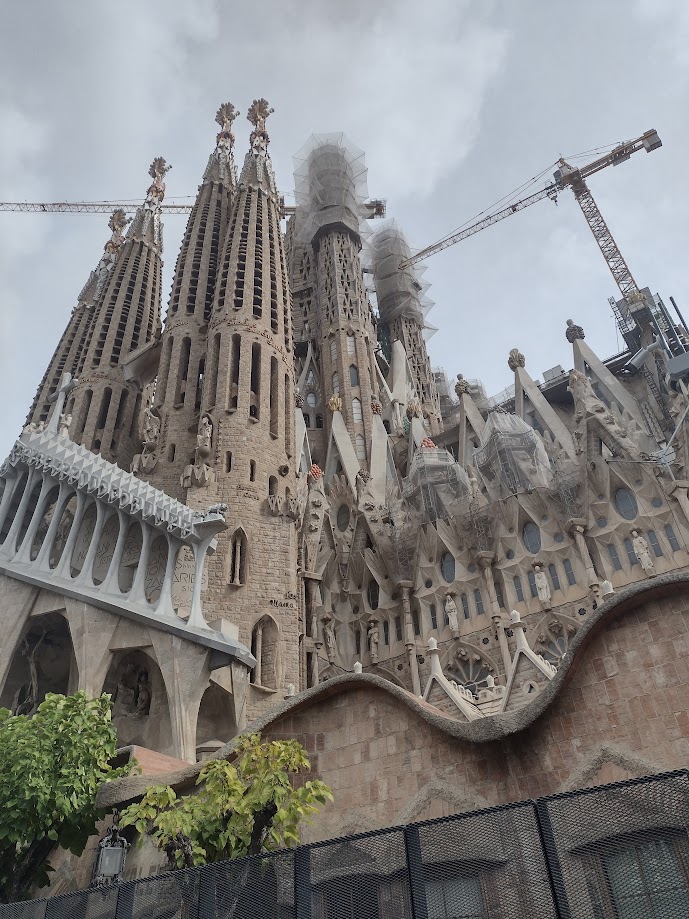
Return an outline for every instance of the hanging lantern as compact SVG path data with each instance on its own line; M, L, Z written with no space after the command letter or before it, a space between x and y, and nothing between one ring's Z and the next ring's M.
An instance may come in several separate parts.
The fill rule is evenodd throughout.
M106 835L99 843L93 877L92 886L119 882L124 869L126 854L131 844L120 834L118 822L119 814L115 811L113 817L113 824L106 830Z

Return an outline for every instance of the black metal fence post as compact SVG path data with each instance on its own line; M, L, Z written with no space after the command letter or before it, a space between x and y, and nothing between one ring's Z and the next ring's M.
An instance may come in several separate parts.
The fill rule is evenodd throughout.
M205 865L199 869L198 902L197 919L216 919L216 865Z
M133 916L136 882L129 882L118 886L116 907L115 912L115 919L132 919Z
M295 919L312 919L311 871L310 858L310 849L306 847L300 847L294 850L294 860L293 864Z
M571 913L564 882L564 878L555 840L553 829L547 802L542 799L533 800L534 809L546 868L557 916L561 919L571 919Z
M418 827L414 826L404 826L404 838L410 888L412 912L413 919L427 919L428 913L427 907L420 837Z

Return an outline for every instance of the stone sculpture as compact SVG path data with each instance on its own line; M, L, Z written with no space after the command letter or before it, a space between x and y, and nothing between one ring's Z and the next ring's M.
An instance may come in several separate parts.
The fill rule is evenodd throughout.
M374 664L378 664L379 631L377 621L378 620L372 617L369 621L368 633L367 631L371 663Z
M323 634L324 642L329 663L333 663L336 652L336 640L333 625L333 618L330 613L326 613L322 618L323 628Z
M459 632L459 623L458 612L452 592L447 592L445 599L445 611L449 624L451 630L453 634Z
M525 367L525 356L520 352L518 348L514 348L509 351L508 362L509 369L514 372L519 368Z
M567 327L565 333L568 342L572 343L577 340L583 340L585 337L584 329L580 326L575 324L572 319L568 319L566 322Z
M536 587L539 599L544 609L548 609L552 607L551 596L551 592L547 577L541 565L537 563L533 566Z
M637 557L644 572L647 576L652 577L656 575L655 567L650 554L648 543L638 530L632 528L631 532L633 549Z

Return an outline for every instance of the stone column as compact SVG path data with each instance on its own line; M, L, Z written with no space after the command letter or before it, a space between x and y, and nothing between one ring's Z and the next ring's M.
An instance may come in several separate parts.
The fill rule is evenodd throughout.
M262 624L259 622L256 628L255 657L257 662L254 671L254 681L257 685L261 685L262 673L261 665L262 651Z
M412 684L414 695L421 696L420 680L417 660L410 601L410 593L413 583L409 581L400 581L399 584L401 591L402 603L404 614L405 638L405 643L412 680Z
M586 569L588 578L588 586L598 583L599 579L597 575L584 537L586 521L582 518L573 518L567 522L567 530L573 538L580 557Z
M202 609L202 602L201 598L203 570L206 559L207 550L215 537L215 533L199 543L193 545L194 558L195 564L194 582L190 614L187 623L188 626L205 629L207 628L206 622L203 616Z
M112 558L105 578L101 586L101 591L114 593L121 595L119 587L119 570L126 543L129 527L129 516L123 511L118 508L119 528L118 535Z
M172 602L172 591L174 580L174 575L178 553L182 543L176 537L167 533L168 553L166 565L166 569L159 599L155 610L157 615L166 618L170 618L177 619Z
M502 624L502 615L496 594L492 566L494 559L493 554L488 552L478 552L475 557L482 570L487 590L490 598L492 614L491 619L499 645L502 659L507 673L511 663L511 657L506 636Z
M153 529L147 524L142 521L142 542L141 553L132 586L127 598L131 602L145 602L145 580L148 566L151 543L152 543Z
M71 497L73 493L66 482L60 482L59 491L52 518L42 545L34 562L35 568L49 570L49 563L50 552L57 533L64 509ZM48 564L45 564L47 558Z
M46 508L48 494L55 484L49 475L43 474L41 488L36 506L29 524L21 544L18 549L15 561L22 562L29 562L31 548L37 531Z
M683 480L675 480L670 485L667 493L675 498L684 514L687 521L689 521L689 498L688 493L689 481Z
M9 559L14 557L16 549L16 542L32 491L36 475L35 467L31 467L28 474L20 503L6 538L0 550L0 555Z
M12 499L21 479L23 474L21 471L19 473L9 470L4 477L5 481L5 486L0 504L0 530L2 529L9 510Z

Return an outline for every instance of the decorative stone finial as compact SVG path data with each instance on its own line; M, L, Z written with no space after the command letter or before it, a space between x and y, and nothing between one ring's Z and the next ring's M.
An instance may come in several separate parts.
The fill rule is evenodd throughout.
M413 417L420 418L421 416L421 408L418 402L414 400L410 400L407 404L406 410L406 414L410 421Z
M113 234L111 242L115 242L115 240L123 240L121 232L127 224L131 222L132 218L128 218L124 210L122 209L116 209L113 212L109 220L108 225Z
M302 394L297 390L295 392L295 407L302 409L304 406L304 398Z
M216 113L215 120L221 129L221 133L230 135L234 141L234 138L231 133L233 123L240 113L231 102L226 102L221 105Z
M359 674L363 673L363 667L361 662L358 661L354 663L354 673Z
M517 348L513 348L509 353L508 360L508 366L513 372L517 370L518 367L525 367L525 357Z
M341 411L342 405L342 401L339 395L332 395L328 402L328 407L331 413L335 413L337 411Z
M455 384L454 389L457 396L459 399L464 394L469 393L469 383L460 372L457 376L457 381Z
M583 340L585 337L584 329L580 326L575 324L572 319L568 319L566 322L567 327L565 333L568 342L572 343L576 340Z
M269 104L265 98L254 99L249 109L247 115L247 119L254 127L256 132L265 132L265 124L267 117L275 110Z
M425 437L421 443L421 447L425 449L435 449L436 447L435 443L429 437Z
M168 165L163 157L156 157L149 168L148 174L153 178L153 182L147 191L146 204L151 207L159 206L164 199L166 186L163 180L166 174L172 167Z
M317 481L322 477L323 473L321 469L318 465L314 463L311 466L309 470L309 475L315 480L313 481Z
M513 609L510 614L510 619L513 624L520 623L521 621L521 616L519 612Z

